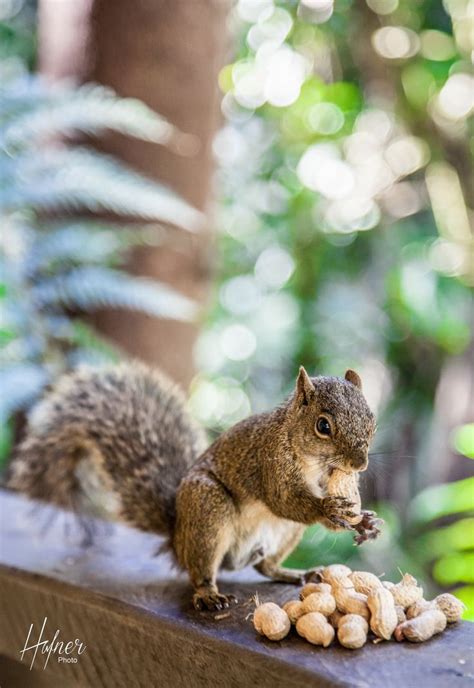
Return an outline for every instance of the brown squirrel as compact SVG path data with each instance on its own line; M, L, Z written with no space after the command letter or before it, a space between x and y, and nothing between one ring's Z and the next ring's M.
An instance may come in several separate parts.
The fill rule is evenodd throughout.
M350 502L343 497L328 497L324 490L334 467L357 472L367 468L369 443L375 430L375 420L361 391L361 382L357 373L348 369L344 379L329 377L309 377L304 368L300 368L295 390L285 402L268 412L252 416L225 431L207 450L205 435L186 410L184 397L174 384L161 373L142 364L129 362L103 369L80 369L63 377L31 412L25 439L19 445L10 464L7 485L34 498L45 499L64 507L124 521L142 530L165 535L179 565L187 570L195 590L193 600L196 608L220 609L229 605L231 598L220 593L215 582L219 567L237 569L251 564L264 575L283 582L300 583L305 572L282 568L281 564L300 540L306 526L319 522L332 529L352 528L345 519L353 516ZM372 512L363 512L359 541L377 536L379 523Z

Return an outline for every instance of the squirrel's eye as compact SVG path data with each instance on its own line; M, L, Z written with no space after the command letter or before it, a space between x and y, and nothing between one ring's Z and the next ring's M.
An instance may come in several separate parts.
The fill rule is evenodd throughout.
M326 417L320 416L316 423L316 429L318 434L322 436L329 437L331 434L331 427L329 422Z

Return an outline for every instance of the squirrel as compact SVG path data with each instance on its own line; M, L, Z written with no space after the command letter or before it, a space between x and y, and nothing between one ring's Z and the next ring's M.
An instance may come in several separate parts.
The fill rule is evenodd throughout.
M63 376L31 411L25 436L15 451L7 473L7 486L31 497L49 501L66 508L121 521L145 531L164 535L178 565L187 571L194 590L194 608L216 610L229 606L236 599L220 592L215 581L220 568L239 569L251 564L266 577L288 583L300 583L308 572L284 568L280 565L297 545L307 525L321 523L332 530L355 529L345 521L352 516L352 503L344 497L327 496L325 490L330 474L337 467L349 472L363 472L368 464L368 448L375 430L375 419L363 395L359 374L349 369L343 378L318 376L311 378L301 366L293 393L273 410L248 417L223 433L208 448L205 434L187 411L183 393L162 373L136 361L96 369L80 368ZM379 523L372 512L363 512L362 525L355 527L364 539L376 537Z

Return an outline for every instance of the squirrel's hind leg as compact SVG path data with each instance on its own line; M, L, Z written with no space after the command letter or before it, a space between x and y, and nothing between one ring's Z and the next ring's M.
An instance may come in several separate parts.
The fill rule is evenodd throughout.
M302 570L285 568L281 564L293 550L300 541L306 526L298 526L292 529L289 536L281 545L275 555L266 558L261 561L254 567L258 572L267 577L279 582L295 584L302 584L305 580L306 571Z
M229 607L231 603L236 601L233 596L220 594L216 582L217 574L223 559L231 544L233 536L233 523L235 519L235 508L231 497L223 485L214 479L212 475L204 471L200 471L184 479L180 487L177 498L177 516L174 540L174 548L180 564L187 569L194 589L193 604L196 609L218 610Z

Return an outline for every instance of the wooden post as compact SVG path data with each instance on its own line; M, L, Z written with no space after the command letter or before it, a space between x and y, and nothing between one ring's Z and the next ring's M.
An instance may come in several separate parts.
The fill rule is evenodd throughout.
M124 0L40 0L40 70L52 78L74 77L79 81L94 81L111 86L121 95L139 98L182 130L197 137L198 149L193 155L183 156L159 146L114 135L101 141L101 148L118 156L138 170L168 185L199 209L207 211L210 197L213 166L211 146L219 121L219 99L217 79L227 48L226 20L230 0L136 0L132 3ZM156 319L133 313L101 312L97 319L98 327L131 354L152 363L157 363L175 379L187 386L193 374L192 351L198 326ZM136 251L129 265L131 272L160 279L201 303L206 302L212 258L210 233L205 231L196 237L177 230L171 233L171 243L163 247Z

